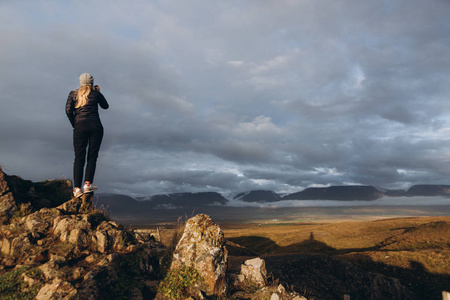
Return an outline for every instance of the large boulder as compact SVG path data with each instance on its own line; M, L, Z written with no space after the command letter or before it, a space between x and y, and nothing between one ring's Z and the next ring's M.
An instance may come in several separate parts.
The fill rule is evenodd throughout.
M53 282L45 284L43 288L41 288L37 295L35 299L37 300L58 299L71 299L76 295L77 291L71 284L60 279L55 279Z
M260 258L250 259L245 261L243 265L241 265L241 272L238 277L238 280L242 282L251 282L257 286L262 287L266 286L267 282L267 272L265 266L265 261Z
M171 266L171 270L179 269L184 267L193 268L197 270L202 280L195 284L194 290L199 290L208 296L213 295L225 295L227 288L225 277L227 268L227 258L228 254L225 245L224 235L220 227L214 223L210 217L204 214L200 214L188 220L185 226L183 234L173 254L173 260Z

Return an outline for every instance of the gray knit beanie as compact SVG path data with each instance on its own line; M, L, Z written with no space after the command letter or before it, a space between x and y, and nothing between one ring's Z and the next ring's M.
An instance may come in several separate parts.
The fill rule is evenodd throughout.
M83 73L79 78L81 87L82 86L93 85L94 81L94 79L92 75L88 73Z

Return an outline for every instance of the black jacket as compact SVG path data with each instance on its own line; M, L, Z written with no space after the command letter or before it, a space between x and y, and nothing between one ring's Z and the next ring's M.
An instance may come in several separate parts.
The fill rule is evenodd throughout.
M100 92L95 90L91 90L90 94L88 95L88 99L87 104L82 107L75 108L77 101L78 90L74 90L69 93L66 105L66 113L73 128L78 123L87 121L92 122L97 122L101 124L98 112L98 106L104 109L108 109L109 105L104 96Z

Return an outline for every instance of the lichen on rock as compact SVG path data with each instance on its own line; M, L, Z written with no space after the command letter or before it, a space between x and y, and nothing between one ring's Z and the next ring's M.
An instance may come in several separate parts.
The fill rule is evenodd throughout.
M182 235L173 254L173 260L171 265L171 269L176 269L184 266L196 269L203 280L202 282L196 284L198 289L208 295L221 295L225 294L227 289L226 278L227 263L228 253L226 249L224 235L220 227L214 223L210 217L204 214L200 214L187 221Z

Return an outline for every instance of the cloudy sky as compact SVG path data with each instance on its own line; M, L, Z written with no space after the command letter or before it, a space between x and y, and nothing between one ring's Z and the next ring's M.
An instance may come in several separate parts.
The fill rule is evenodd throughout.
M394 0L323 0L162 1L29 1L1 0L0 6L0 163L5 173L36 181L58 178L72 178L73 154L72 129L64 111L68 93L79 86L78 76L85 71L91 73L110 104L110 109L100 112L105 132L95 180L101 191L137 195L190 191L215 191L225 194L266 188L279 192L295 192L311 186L365 184L391 188L404 188L421 183L450 184L450 0Z

